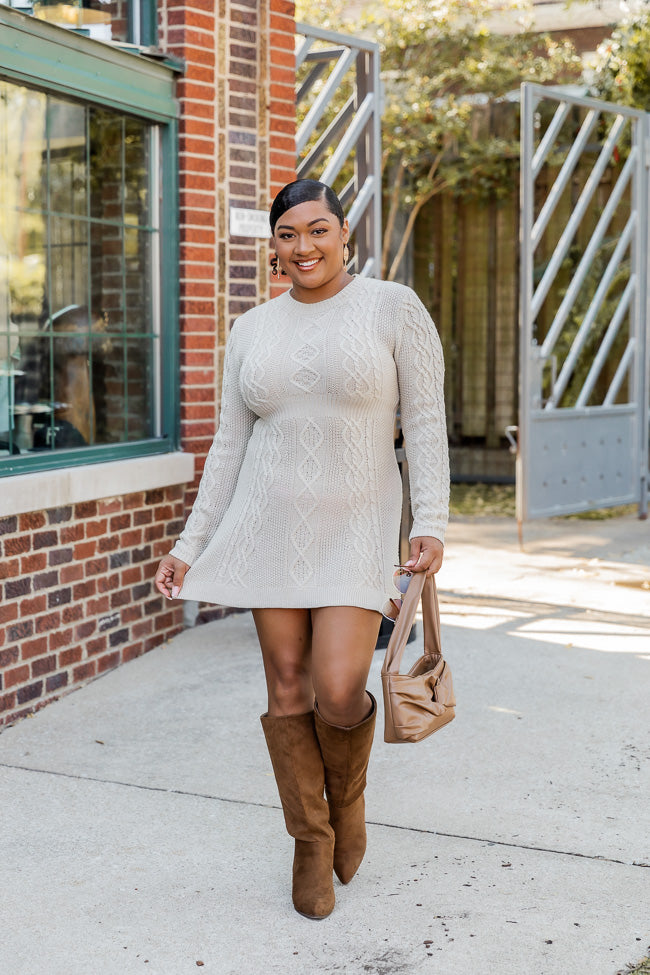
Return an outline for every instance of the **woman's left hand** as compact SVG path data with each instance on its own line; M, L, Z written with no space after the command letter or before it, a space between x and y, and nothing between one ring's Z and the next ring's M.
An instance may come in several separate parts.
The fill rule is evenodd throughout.
M413 538L410 543L410 558L403 566L415 572L426 571L428 577L439 571L442 564L444 549L443 543L434 537L423 536Z

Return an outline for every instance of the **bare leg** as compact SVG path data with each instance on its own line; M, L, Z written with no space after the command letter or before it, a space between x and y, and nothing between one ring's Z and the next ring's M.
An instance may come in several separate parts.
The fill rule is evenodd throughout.
M350 727L362 721L369 713L371 705L365 689L381 621L381 613L355 607L321 607L311 610L313 631L312 642L312 679L319 710L325 720L331 724L343 727Z
M314 698L311 673L312 628L309 609L263 608L252 611L261 648L268 692L268 716L304 714L312 709Z

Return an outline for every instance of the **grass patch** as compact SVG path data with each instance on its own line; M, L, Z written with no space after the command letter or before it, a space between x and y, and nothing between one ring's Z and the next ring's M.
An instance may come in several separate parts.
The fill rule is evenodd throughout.
M452 483L450 495L450 513L452 517L515 517L515 485L506 485L475 483L469 484L465 483L457 484ZM566 520L602 521L632 515L637 512L637 505L633 504L608 508L603 508L562 516Z
M637 965L631 966L628 965L625 969L621 970L617 975L650 975L650 957L647 957L640 961Z
M481 517L492 516L515 517L515 485L474 484L451 484L450 501L450 512L451 516L470 517Z

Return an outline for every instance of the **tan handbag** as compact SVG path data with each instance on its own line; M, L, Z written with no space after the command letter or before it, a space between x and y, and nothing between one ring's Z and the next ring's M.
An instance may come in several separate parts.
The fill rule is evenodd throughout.
M384 700L385 722L384 740L390 743L417 742L432 734L455 717L455 699L450 668L442 657L439 609L434 576L427 578L425 572L417 572L412 576L388 645L381 674ZM422 599L424 632L424 653L405 675L399 672L402 657L420 599Z

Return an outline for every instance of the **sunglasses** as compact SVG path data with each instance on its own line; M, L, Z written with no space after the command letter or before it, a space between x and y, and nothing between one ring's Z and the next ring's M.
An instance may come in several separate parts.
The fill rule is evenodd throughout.
M409 568L401 565L397 565L393 574L393 582L395 586L403 596L406 592L408 588L409 582L413 574ZM386 618L394 622L396 620L402 605L402 599L398 597L389 600L382 611L382 615Z

